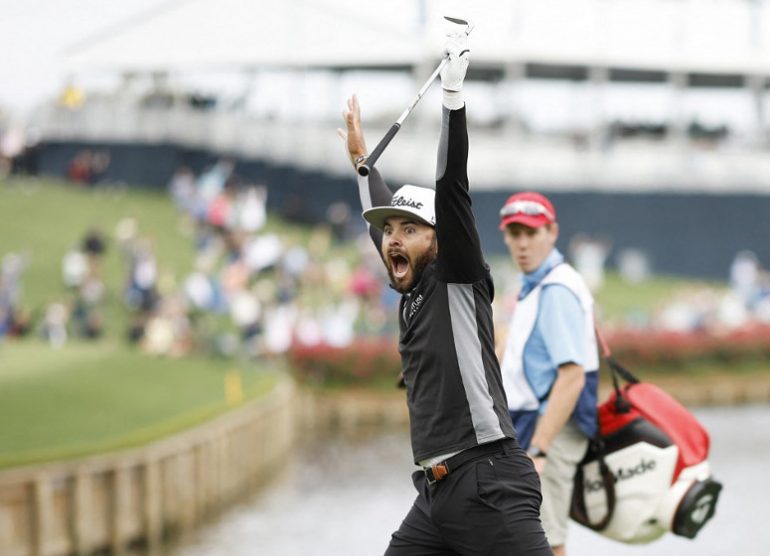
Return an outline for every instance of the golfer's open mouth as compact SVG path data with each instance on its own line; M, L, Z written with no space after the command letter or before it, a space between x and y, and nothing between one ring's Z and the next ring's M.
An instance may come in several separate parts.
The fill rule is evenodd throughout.
M390 262L393 274L396 278L400 278L404 277L407 273L409 268L409 263L406 257L399 254L392 253L388 256L390 257Z

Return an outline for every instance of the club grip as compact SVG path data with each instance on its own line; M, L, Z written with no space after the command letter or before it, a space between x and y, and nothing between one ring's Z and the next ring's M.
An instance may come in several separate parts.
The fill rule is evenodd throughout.
M394 123L363 164L357 168L358 174L362 176L367 176L385 149L399 130L401 126L399 123Z

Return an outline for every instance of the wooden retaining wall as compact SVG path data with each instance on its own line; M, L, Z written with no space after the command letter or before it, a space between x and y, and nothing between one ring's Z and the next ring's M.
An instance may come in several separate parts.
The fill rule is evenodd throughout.
M362 427L408 426L408 416L404 391L395 389L391 391L372 391L351 389L328 392L304 393L303 411L303 431L333 430L353 430ZM770 368L767 372L757 373L731 373L727 370L719 375L688 376L684 374L638 376L642 380L657 385L687 407L728 406L770 403ZM606 400L612 389L609 378L603 370L599 388L599 401Z
M249 404L200 427L136 450L47 465L25 467L0 472L0 556L51 556L100 553L123 554L130 545L143 545L151 549L157 548L168 534L183 533L268 479L289 454L297 434L297 391L291 382L280 382L269 397Z

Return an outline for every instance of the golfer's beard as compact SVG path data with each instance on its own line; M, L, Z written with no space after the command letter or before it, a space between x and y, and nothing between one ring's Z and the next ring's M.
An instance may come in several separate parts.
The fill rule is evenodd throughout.
M402 294L408 293L414 286L420 282L423 273L425 269L430 263L434 261L437 255L437 247L435 239L429 249L416 258L412 266L413 272L413 276L411 281L400 286L398 285L390 265L387 269L392 287L397 291Z

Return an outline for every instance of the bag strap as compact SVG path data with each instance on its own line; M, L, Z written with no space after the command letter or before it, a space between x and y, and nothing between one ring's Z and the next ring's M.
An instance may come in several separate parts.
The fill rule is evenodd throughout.
M605 339L597 327L595 327L595 333L599 346L601 347L602 355L606 362L609 369L614 391L616 395L615 399L616 411L624 413L629 412L630 406L623 393L620 383L620 378L629 384L637 384L640 382L637 377L615 360Z
M605 445L598 427L595 437L591 439L589 453L595 453L606 498L607 512L596 524L591 522L587 513L585 503L583 467L579 465L575 477L575 483L578 487L573 495L574 503L571 512L576 520L595 531L600 531L606 528L613 517L616 503L615 478L605 461L604 456ZM616 396L615 401L617 412L626 412L630 410L630 405L623 393L619 378L630 384L638 384L639 380L613 358L609 346L597 326L595 332L598 344L601 348L602 356L607 362Z
M573 502L571 510L571 516L577 521L595 531L601 531L606 528L613 516L616 503L615 482L615 478L605 461L603 456L604 448L603 442L597 433L596 438L592 439L590 451L594 451L597 455L597 461L599 465L600 475L606 498L606 504L607 510L603 518L595 523L591 522L586 510L584 492L584 482L583 469L582 465L578 466L575 478L575 484L579 486L573 494Z

